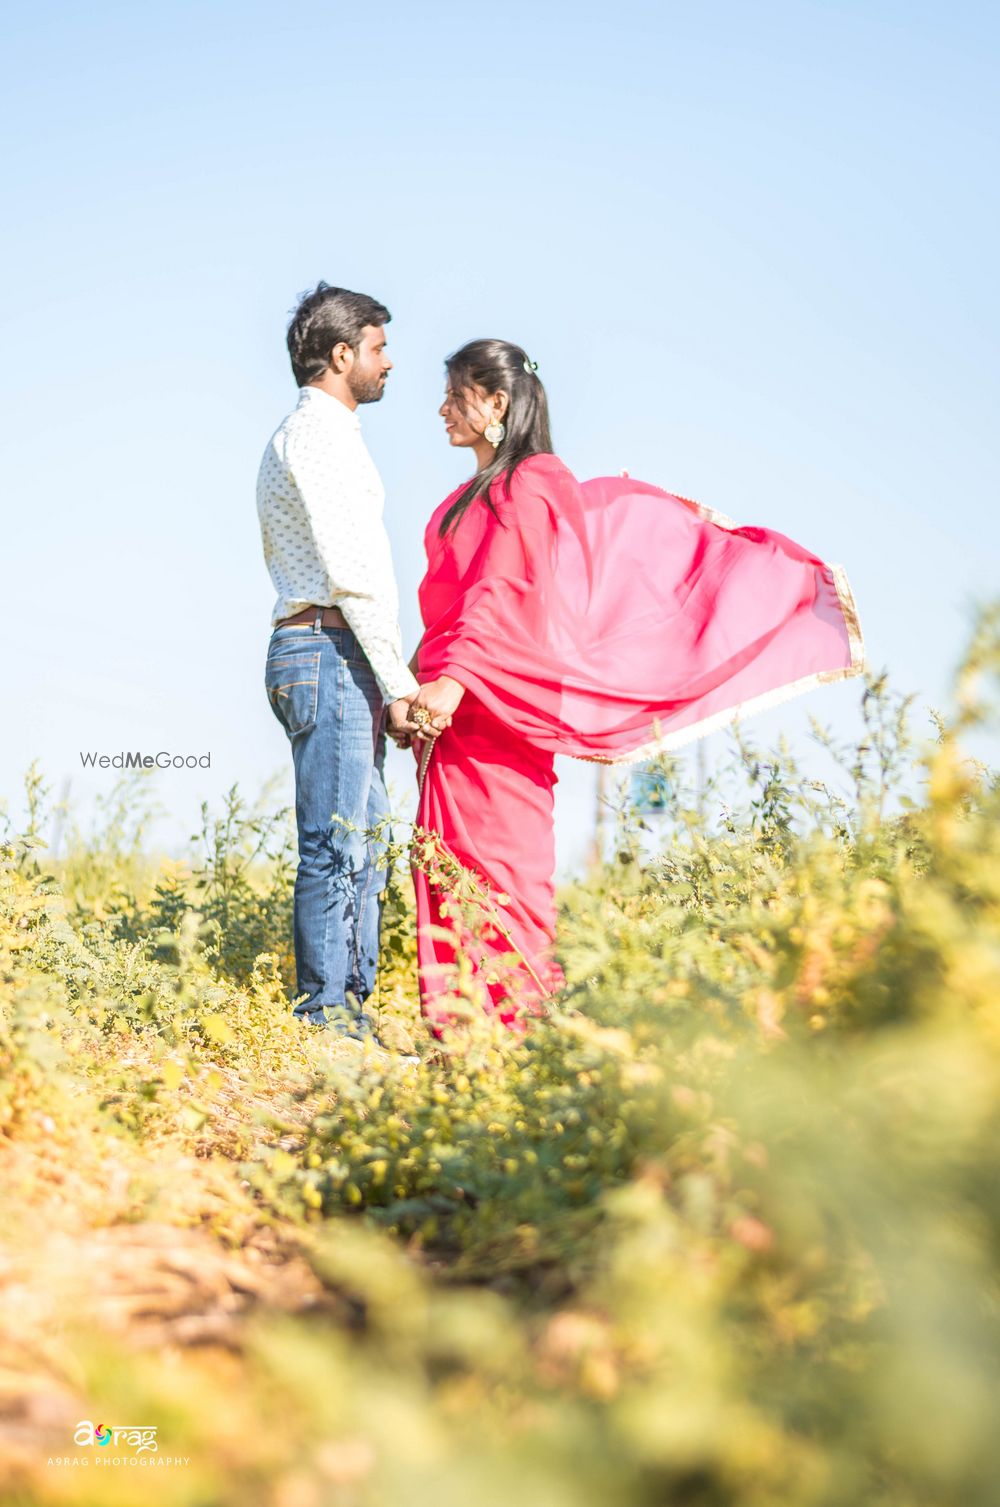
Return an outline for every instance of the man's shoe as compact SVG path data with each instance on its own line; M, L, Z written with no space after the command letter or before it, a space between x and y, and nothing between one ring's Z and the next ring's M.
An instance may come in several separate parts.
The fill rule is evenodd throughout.
M359 1042L362 1060L366 1062L375 1062L388 1066L397 1064L413 1067L419 1064L420 1058L415 1054L405 1054L385 1045L376 1035L371 1034Z
M415 1054L403 1054L387 1049L372 1032L361 1038L329 1030L320 1032L310 1033L310 1039L325 1060L345 1065L390 1067L398 1063L411 1069L419 1064L420 1058Z

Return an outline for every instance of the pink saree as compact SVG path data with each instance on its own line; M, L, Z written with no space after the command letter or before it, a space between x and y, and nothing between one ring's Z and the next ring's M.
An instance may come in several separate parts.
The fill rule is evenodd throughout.
M415 870L422 1011L437 1035L448 1020L455 987L518 1031L563 980L551 953L554 924L553 755L612 763L636 760L685 744L718 727L818 686L858 674L864 669L862 636L846 576L787 537L766 529L736 526L721 515L645 483L622 477L578 482L557 456L539 453L517 467L508 499L501 484L490 492L495 513L479 499L445 539L439 525L460 487L440 504L425 531L428 566L419 594L425 631L417 658L421 682L447 673L467 689L452 726L441 736L427 762L416 819L438 856ZM454 892L454 860L467 872L464 902Z

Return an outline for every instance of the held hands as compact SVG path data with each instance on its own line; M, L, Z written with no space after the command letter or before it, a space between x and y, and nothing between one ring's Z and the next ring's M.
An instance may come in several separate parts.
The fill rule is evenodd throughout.
M387 711L386 733L400 749L405 749L411 745L413 737L418 731L417 726L409 721L410 698L403 697L389 704Z
M422 741L434 741L451 723L452 717L464 694L464 686L450 677L443 676L422 686L416 697L399 699L389 705L387 715L387 734L402 748L409 747L415 738ZM413 712L422 707L428 715L414 720Z
M434 680L423 684L411 704L409 713L411 721L415 712L422 708L430 715L430 724L425 726L424 733L436 736L450 725L465 693L465 688L456 680L445 674Z

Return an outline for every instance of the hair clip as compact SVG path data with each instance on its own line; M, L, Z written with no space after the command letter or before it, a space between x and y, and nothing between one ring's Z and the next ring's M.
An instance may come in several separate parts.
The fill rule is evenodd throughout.
M530 374L537 373L538 367L538 363L526 358L522 364L525 371Z

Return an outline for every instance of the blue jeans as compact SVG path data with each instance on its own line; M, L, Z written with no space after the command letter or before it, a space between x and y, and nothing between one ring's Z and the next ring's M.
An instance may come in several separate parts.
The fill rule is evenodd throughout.
M321 627L317 624L275 628L269 643L264 679L270 704L290 740L294 767L299 861L294 889L293 923L298 995L306 995L293 1012L318 1026L327 1024L326 1010L335 1011L332 1024L356 1038L374 1032L374 1023L362 1008L375 987L382 899L388 871L377 867L379 843L365 832L388 816L388 802L382 773L385 745L383 697L360 645L351 630Z

